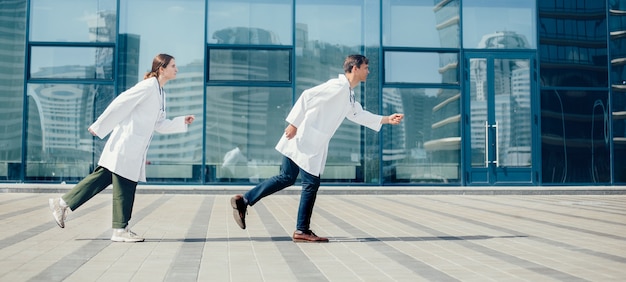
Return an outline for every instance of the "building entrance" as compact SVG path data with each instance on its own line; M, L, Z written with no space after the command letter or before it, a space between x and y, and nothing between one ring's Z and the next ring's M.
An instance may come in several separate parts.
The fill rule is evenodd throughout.
M525 54L516 54L481 53L477 54L466 54L465 77L468 80L464 92L468 94L465 104L464 152L465 156L465 180L468 185L532 184L537 180L533 180L533 136L536 126L532 118L532 111L531 94L534 89L533 68L531 55Z

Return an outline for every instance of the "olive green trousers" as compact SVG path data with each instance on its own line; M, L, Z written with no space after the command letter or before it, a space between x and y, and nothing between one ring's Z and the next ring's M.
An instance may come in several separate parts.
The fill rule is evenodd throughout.
M79 207L112 184L113 188L112 195L112 228L126 228L131 217L134 201L137 183L122 177L114 173L103 167L99 166L93 172L82 180L61 197L73 212Z

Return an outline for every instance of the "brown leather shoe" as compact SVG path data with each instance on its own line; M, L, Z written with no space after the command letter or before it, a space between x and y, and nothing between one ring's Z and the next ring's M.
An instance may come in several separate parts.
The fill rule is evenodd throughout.
M246 227L245 218L247 210L247 206L245 203L242 195L236 195L231 198L231 205L233 209L233 215L234 219L241 229L245 229Z
M324 237L320 237L318 236L313 232L311 230L305 231L296 230L295 232L294 230L293 238L292 236L294 242L313 242L320 243L329 242L329 239Z

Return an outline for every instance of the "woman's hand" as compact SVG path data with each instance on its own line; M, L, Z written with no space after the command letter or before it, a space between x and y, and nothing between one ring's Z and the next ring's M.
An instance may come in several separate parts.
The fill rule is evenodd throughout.
M93 136L97 136L97 134L90 128L88 128L88 130Z
M383 119L381 122L381 123L386 124L390 124L395 125L399 124L402 120L404 116L404 114L401 114L395 113L389 116L383 117Z

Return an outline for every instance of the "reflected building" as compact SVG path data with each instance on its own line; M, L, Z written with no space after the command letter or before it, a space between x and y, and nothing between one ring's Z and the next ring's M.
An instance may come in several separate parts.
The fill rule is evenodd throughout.
M0 98L2 102L0 106L0 148L0 179L19 179L19 164L21 163L22 147L23 100L24 85L23 81L26 29L26 21L23 16L27 10L26 4L18 1L4 3L0 5L0 25L1 29L0 60L2 67L0 71Z
M577 5L566 2L538 1L539 29L539 58L541 93L541 157L543 176L543 183L584 182L591 183L606 182L610 180L610 142L607 129L609 121L608 72L608 58L606 18L607 12L606 1L579 1Z
M98 138L94 138L87 132L87 128L116 96L115 90L111 85L103 84L89 85L48 83L50 84L29 84L27 89L28 105L28 120L27 124L28 144L28 156L27 173L28 177L48 177L66 179L78 178L88 174L91 169L95 157L99 156L105 141ZM51 79L60 78L72 78L95 77L113 80L112 62L114 57L113 48L102 47L95 50L93 65L81 66L71 65L47 67L43 67L33 73L33 77L42 77ZM94 42L114 42L116 33L115 26L116 15L110 11L100 11L96 15L88 16L86 21L89 32L89 41Z

